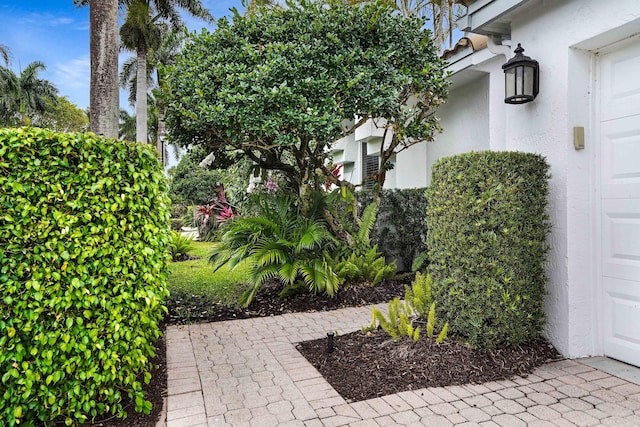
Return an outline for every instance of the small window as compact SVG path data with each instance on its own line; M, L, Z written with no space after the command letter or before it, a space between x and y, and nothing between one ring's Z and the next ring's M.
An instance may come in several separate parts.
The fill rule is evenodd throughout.
M375 155L371 155L367 154L367 143L363 141L362 146L362 181L364 190L373 190L375 183L375 175L379 168L379 156Z

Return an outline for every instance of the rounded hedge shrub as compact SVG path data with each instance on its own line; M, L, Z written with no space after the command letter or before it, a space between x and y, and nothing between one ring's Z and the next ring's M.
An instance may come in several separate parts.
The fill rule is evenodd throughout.
M167 295L166 282L168 262L168 203L162 169L152 146L103 139L93 134L63 134L41 129L0 129L0 310L0 426L27 425L77 424L107 414L124 415L121 402L126 394L134 401L137 411L150 411L151 402L145 401L140 380L149 381L156 340L161 336L159 324L166 310L162 304Z
M451 333L463 338L473 347L485 348L522 343L540 335L544 321L543 304L546 279L544 264L548 250L546 238L551 226L546 211L548 191L549 166L541 155L527 153L486 151L470 153L444 158L434 164L431 185L428 190L427 227L427 244L430 263L429 268L435 282L434 293L439 317L449 321Z

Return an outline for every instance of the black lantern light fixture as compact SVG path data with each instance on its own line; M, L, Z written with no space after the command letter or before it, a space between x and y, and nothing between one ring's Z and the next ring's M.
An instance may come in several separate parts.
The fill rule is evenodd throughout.
M539 65L537 61L527 56L523 55L524 50L519 42L515 52L515 56L505 63L502 67L505 74L505 103L512 104L521 104L533 101L538 94L539 86Z

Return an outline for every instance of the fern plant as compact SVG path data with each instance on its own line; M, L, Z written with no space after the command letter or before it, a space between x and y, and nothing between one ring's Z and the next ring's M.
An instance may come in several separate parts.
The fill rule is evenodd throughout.
M428 315L430 308L433 303L432 289L433 281L431 276L427 274L424 275L419 272L416 274L411 287L405 287L405 300L411 307L416 314L423 319L428 317Z
M378 251L376 244L366 252L363 256L353 253L348 256L337 261L335 268L336 274L342 279L348 279L356 281L367 281L373 286L377 285L383 280L393 277L396 272L396 267L395 260L387 265L384 258Z
M424 276L418 273L411 286L406 288L404 303L397 297L388 303L388 317L375 307L372 308L372 323L368 330L379 326L394 339L406 336L417 342L420 337L420 324L426 322L425 329L428 338L433 339L436 326L436 318L435 313L436 305L433 299L431 290L432 278L428 275ZM448 328L448 321L440 330L435 342L440 343L446 339Z
M354 210L354 221L357 225L357 232L353 233L355 237L355 242L353 246L344 249L350 254L340 253L335 261L335 270L341 280L366 281L373 286L379 283L383 280L393 277L396 272L396 266L395 261L387 264L385 258L379 251L377 245L371 246L371 233L374 227L377 216L377 206L374 202L365 207L360 217L358 217Z
M232 269L236 268L241 262L246 261L249 266L249 287L243 294L239 301L242 306L248 306L264 283L270 279L277 279L285 288L302 282L312 292L323 292L331 296L338 290L339 280L327 259L324 250L336 242L321 220L304 218L299 215L292 199L282 196L274 198L260 198L257 205L258 216L236 218L224 226L220 240L214 243L210 260L216 270L226 264Z

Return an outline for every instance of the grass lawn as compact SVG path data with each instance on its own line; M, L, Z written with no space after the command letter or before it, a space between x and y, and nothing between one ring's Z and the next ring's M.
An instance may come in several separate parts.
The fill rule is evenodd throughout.
M171 263L168 284L169 291L173 295L197 295L225 305L234 305L245 287L237 285L246 283L247 271L240 265L234 270L230 270L224 266L214 273L212 265L208 262L211 243L193 241L194 249L189 252L190 255L202 257L201 259Z

